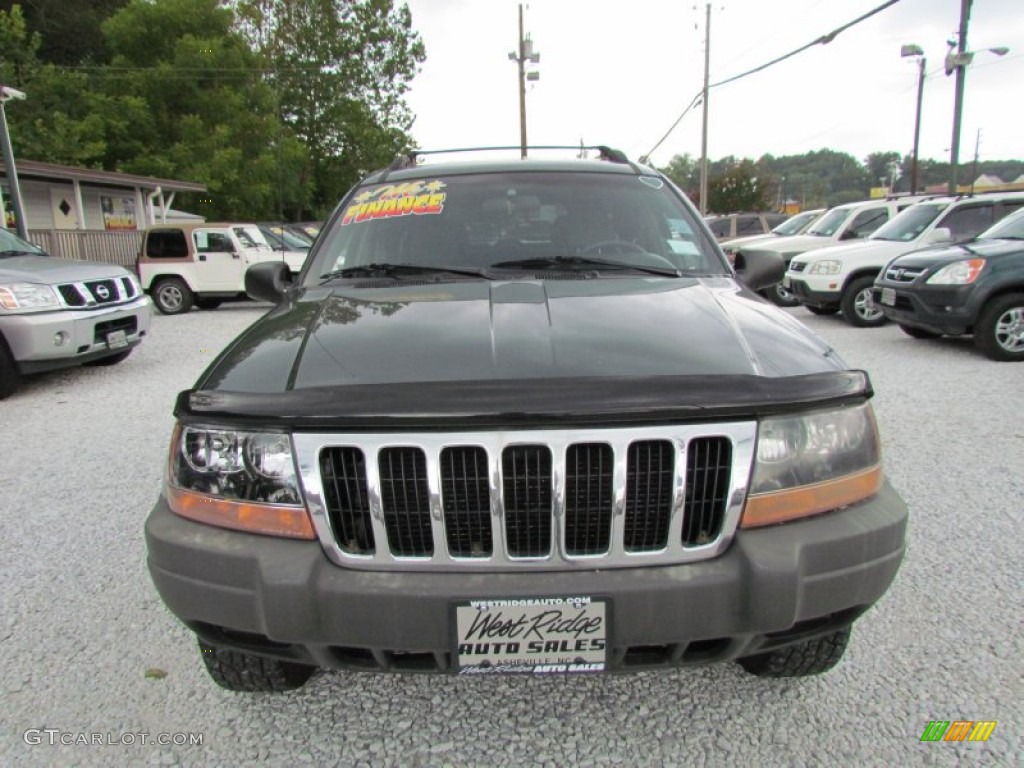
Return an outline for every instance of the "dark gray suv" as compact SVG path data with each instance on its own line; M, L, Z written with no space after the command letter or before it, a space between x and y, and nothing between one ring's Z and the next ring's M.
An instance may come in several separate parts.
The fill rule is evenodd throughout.
M852 624L889 588L903 556L907 508L883 477L870 381L803 325L753 293L782 275L778 256L730 266L692 205L664 176L601 147L602 160L419 163L411 156L367 177L342 200L294 282L284 264L253 265L245 278L249 294L277 305L231 344L178 401L166 483L146 523L150 573L167 606L197 635L205 666L218 684L234 690L282 690L302 685L316 668L519 675L639 670L733 660L758 676L806 675L828 670L843 656Z

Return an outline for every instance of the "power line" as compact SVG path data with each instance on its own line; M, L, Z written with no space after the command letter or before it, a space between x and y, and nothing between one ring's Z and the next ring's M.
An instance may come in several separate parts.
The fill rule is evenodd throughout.
M838 35L901 1L899 0L886 0L888 1L859 17L804 45L764 64L739 74L708 85L708 89L727 84L764 70L790 58L816 45L824 45L833 41ZM643 157L648 158L664 142L681 121L684 116L695 104L703 93L703 88L694 97L662 139L650 150Z

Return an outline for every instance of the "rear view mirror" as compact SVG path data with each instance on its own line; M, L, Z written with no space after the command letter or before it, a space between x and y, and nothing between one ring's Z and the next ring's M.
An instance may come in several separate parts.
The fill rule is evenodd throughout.
M759 291L772 286L782 281L786 268L785 260L778 252L757 249L740 251L735 254L735 267L738 278L752 290Z

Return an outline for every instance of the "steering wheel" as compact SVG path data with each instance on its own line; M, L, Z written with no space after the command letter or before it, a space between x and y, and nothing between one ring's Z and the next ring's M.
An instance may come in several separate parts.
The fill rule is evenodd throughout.
M595 254L603 254L607 253L618 254L632 253L645 254L649 253L644 248L637 244L629 241L607 240L593 243L584 247L580 250L580 255Z

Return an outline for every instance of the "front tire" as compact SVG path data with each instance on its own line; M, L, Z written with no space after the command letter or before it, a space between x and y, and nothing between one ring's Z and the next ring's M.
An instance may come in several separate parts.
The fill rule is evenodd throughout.
M216 647L199 640L198 644L204 664L209 675L220 687L236 692L283 692L297 689L303 686L313 674L315 667L263 657L243 652Z
M14 393L18 388L20 384L21 376L16 362L10 349L1 333L0 335L0 400L4 399Z
M788 308L799 306L800 303L794 294L781 283L777 283L767 289L765 294L768 299L778 306Z
M157 282L152 291L152 297L157 308L162 314L171 315L184 314L191 310L194 300L194 295L185 282L179 278L172 277L162 279Z
M800 677L820 674L829 670L838 664L845 652L852 630L848 627L825 636L815 638L768 652L738 659L738 663L749 673L761 677L773 678Z
M984 307L974 328L974 338L976 346L990 359L1005 362L1024 361L1024 293L1014 293L998 297Z
M851 281L843 292L840 307L843 317L852 325L856 327L878 327L887 322L887 318L875 303L872 294L875 277L871 276L864 276Z

